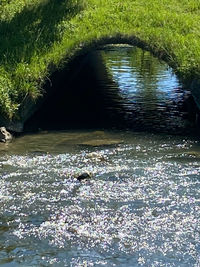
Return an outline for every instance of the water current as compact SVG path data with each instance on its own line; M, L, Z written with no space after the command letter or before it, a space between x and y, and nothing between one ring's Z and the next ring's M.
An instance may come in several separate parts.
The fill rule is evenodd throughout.
M128 267L147 266L157 267L166 266L200 267L200 179L200 145L198 135L192 134L193 123L184 102L189 93L183 90L172 70L149 53L136 48L126 47L109 47L98 51L104 60L110 76L118 86L117 94L121 100L108 108L110 118L120 115L120 124L124 118L125 129L115 127L111 129L68 129L64 131L45 131L26 135L16 138L10 143L0 145L0 265L5 267L24 266L120 266ZM91 173L91 178L81 182L76 179L78 175L86 171ZM134 121L135 131L130 125L130 121ZM145 107L139 113L138 106ZM164 113L167 123L161 117Z

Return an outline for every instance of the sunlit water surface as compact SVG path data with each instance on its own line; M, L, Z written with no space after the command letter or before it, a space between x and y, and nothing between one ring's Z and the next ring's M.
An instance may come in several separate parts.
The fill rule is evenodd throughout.
M154 69L153 73L161 72L165 78L160 80L147 74L147 67L143 74L142 83L138 82L142 74L138 75L140 58L136 70L132 70L130 66L136 63L127 59L127 47L123 53L123 61L117 61L116 51L111 48L103 52L111 75L119 85L119 97L125 100L111 107L111 112L120 116L123 107L125 111L124 116L129 122L133 120L145 130L150 128L149 132L142 131L118 130L71 130L56 132L45 132L27 135L14 139L12 143L0 144L0 264L7 267L20 266L121 266L127 267L140 266L166 266L200 267L200 180L200 145L198 136L176 135L176 129L189 133L192 125L182 115L178 116L179 107L175 102L182 102L184 94L172 72L160 63L153 63ZM86 181L80 182L75 177L86 171L92 172L92 178ZM150 98L149 90L144 90L142 95L141 86L146 78L149 88L151 83L155 85L151 91L155 97ZM168 123L161 122L162 127L159 127L160 110L164 110ZM142 113L138 111L138 99L142 99L145 108ZM143 119L154 114L154 120ZM117 63L120 70L117 75ZM145 92L148 96L145 103ZM153 98L158 100L153 104ZM133 102L137 107L135 112Z

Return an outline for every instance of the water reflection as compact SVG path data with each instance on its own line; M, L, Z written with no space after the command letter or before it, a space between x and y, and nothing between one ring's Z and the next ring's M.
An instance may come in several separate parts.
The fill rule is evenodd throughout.
M110 75L115 82L115 86L109 86L108 95L110 92L118 87L121 106L112 105L109 109L113 112L117 111L123 113L124 121L124 125L134 129L166 132L189 131L195 127L196 111L195 104L190 92L184 88L179 82L176 76L166 63L160 61L148 52L136 47L124 46L108 46L101 51L101 54L108 71Z

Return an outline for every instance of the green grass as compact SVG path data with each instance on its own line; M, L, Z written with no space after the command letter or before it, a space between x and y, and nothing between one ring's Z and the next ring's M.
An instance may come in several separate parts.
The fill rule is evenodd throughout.
M95 43L102 40L106 41L113 37L117 40L138 40L147 48L159 56L163 56L184 80L198 79L200 75L200 0L197 0L109 0L0 0L0 114L10 119L17 118L19 109L27 98L34 100L43 95L42 86L54 70L63 66L75 53L91 46Z

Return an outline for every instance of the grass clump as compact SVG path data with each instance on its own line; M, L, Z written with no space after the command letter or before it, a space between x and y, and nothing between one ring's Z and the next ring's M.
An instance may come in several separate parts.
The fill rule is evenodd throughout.
M149 49L160 55L164 54L167 60L184 79L199 78L200 68L200 48L199 44L200 38L200 4L198 0L174 0L170 1L166 0L127 0L123 1L119 0L37 0L30 1L26 0L2 0L0 3L0 113L11 119L17 116L18 111L23 104L25 98L37 99L42 93L42 85L47 78L57 68L61 67L78 50L82 49L99 40L107 38L123 36L129 39L132 37L142 41L146 46Z

